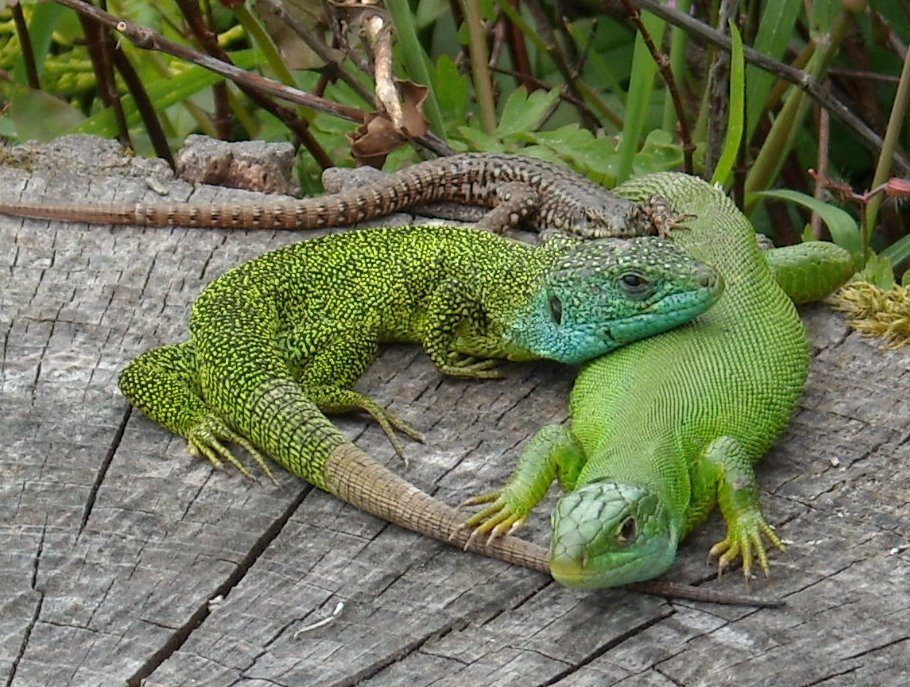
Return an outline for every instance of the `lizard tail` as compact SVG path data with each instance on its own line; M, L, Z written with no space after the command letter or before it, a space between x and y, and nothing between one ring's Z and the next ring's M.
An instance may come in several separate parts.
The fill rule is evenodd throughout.
M471 529L463 527L464 514L430 496L378 463L374 459L351 443L344 443L334 449L324 468L324 477L329 491L341 499L383 519L426 536L472 551L501 560L549 574L549 559L547 551L543 547L512 536L503 536L488 544L485 537L470 539Z
M334 425L327 419L290 378L282 378L278 369L269 372L269 381L259 385L249 397L246 406L249 411L233 419L234 424L279 463L291 472L346 502L382 519L426 536L514 564L549 573L549 555L543 547L515 537L501 537L488 544L484 538L469 540L472 530L463 526L465 515L430 496L383 466L366 453L348 441ZM235 390L243 386L238 380L231 385ZM267 356L261 356L258 364L262 365ZM256 418L255 422L244 422L249 418Z

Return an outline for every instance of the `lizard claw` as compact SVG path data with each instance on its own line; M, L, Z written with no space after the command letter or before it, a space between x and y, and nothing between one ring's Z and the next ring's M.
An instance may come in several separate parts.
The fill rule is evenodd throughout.
M780 539L771 527L761 518L758 522L752 523L752 527L729 528L727 537L714 545L708 553L709 559L716 557L718 562L718 577L722 576L724 571L739 558L741 558L743 572L747 585L751 575L754 560L756 556L760 566L766 578L770 576L770 569L763 536L775 547L783 551L785 547Z
M402 419L398 415L382 406L371 398L359 392L345 388L330 386L321 386L305 389L308 396L323 413L347 412L353 409L358 409L368 413L380 427L392 445L396 453L404 462L407 468L408 462L404 452L404 446L395 431L399 432L420 443L425 444L426 440L423 434Z
M502 378L502 374L496 367L498 362L493 359L480 359L469 356L463 356L453 352L449 357L449 364L440 368L441 372L449 376L465 378L490 379L495 379Z
M406 468L409 466L409 461L404 452L404 447L397 435L395 431L401 432L410 438L422 444L426 444L426 439L424 435L403 420L398 416L390 411L378 408L374 411L368 410L369 414L374 418L388 438L398 456L403 460Z
M528 514L515 512L506 502L501 492L491 492L470 498L457 507L461 508L469 505L481 505L487 503L492 503L463 522L462 528L469 528L473 530L463 548L467 551L476 540L485 536L487 545L492 544L496 539L512 533L524 524L528 518Z
M191 455L205 457L216 469L223 470L223 461L229 463L245 477L254 481L258 481L246 467L223 442L229 442L239 445L248 452L266 475L277 487L278 483L266 461L265 457L250 441L228 428L220 418L209 416L199 423L190 431L187 438L188 446Z

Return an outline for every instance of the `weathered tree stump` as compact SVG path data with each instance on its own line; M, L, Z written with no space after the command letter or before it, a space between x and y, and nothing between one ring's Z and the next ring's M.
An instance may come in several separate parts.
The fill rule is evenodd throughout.
M839 315L820 305L803 310L814 348L811 377L797 417L759 469L765 513L791 545L785 555L773 554L772 580L755 580L750 591L786 598L785 608L760 610L672 602L622 591L591 593L569 590L540 575L428 541L358 511L278 470L281 486L257 484L188 456L183 443L130 409L115 387L118 370L145 348L185 339L189 306L205 284L228 267L304 235L297 233L68 225L0 216L0 312L2 452L0 456L0 682L15 687L81 685L472 685L906 685L910 677L910 352L886 351L847 329ZM386 349L359 385L426 433L428 445L409 445L411 464L406 471L377 427L355 416L336 422L360 446L439 498L451 504L505 481L524 442L541 424L562 420L573 372L553 365L510 366L505 381L481 383L442 378L416 346ZM192 187L173 180L159 163L123 157L115 145L78 137L4 156L0 185L3 199L123 204L157 199L144 178L154 176L173 198L244 198L242 191ZM734 591L743 585L737 573L717 580L703 559L723 530L716 517L684 544L670 578ZM523 535L546 543L548 501ZM298 635L297 631L331 615L339 601L345 604L337 619Z

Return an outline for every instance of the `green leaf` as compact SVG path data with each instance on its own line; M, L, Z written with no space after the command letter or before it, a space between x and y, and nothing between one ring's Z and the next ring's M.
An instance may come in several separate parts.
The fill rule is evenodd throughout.
M640 35L636 37L632 67L621 141L618 173L620 182L629 177L633 170L633 163L647 118L648 110L651 104L657 67L651 54ZM641 18L655 44L660 46L667 23L648 13L644 13Z
M601 137L597 138L589 131L572 124L553 131L534 132L528 138L546 149L548 153L542 157L570 162L572 166L601 184L612 186L616 184L616 178L618 161L617 144L615 138ZM526 154L529 149L522 149L522 154Z
M505 147L499 138L487 134L479 129L469 126L459 126L457 131L461 139L467 143L472 150L482 150L486 152L505 152Z
M903 237L880 252L881 256L889 258L894 265L899 265L910 259L910 234ZM906 272L904 276L906 277Z
M753 198L768 197L793 202L803 206L817 213L828 228L835 243L849 252L853 257L858 269L863 265L863 251L861 234L857 222L845 211L797 191L786 189L778 189L749 194L748 203L754 202Z
M865 266L855 277L858 280L868 282L884 290L889 290L893 288L895 283L892 263L887 257L872 254L868 259Z
M431 77L439 106L443 113L445 121L457 125L467 120L467 108L470 90L470 80L463 74L459 70L452 59L446 55L440 55L437 61Z
M766 0L762 4L762 12L753 46L757 51L773 59L780 60L794 36L794 27L803 7L803 3L790 0ZM775 82L775 75L751 64L746 71L746 84L747 122L746 139L750 141L759 122L760 116L766 105L771 90Z
M16 89L10 100L10 117L14 125L16 137L20 140L33 140L48 141L59 135L59 131L64 131L85 121L85 116L75 107L63 100L44 92L21 87Z
M504 138L512 134L532 131L537 129L558 99L560 90L556 87L549 91L535 91L529 97L525 88L521 87L514 90L509 96L505 103L497 130L497 134Z
M648 134L640 151L635 155L633 169L636 176L658 172L668 171L678 169L683 163L683 157L682 148L670 133L658 129L652 131Z
M43 76L52 39L62 15L66 15L66 9L62 6L55 3L41 3L31 8L28 30L39 79ZM24 59L21 53L15 63L13 74L15 83L23 85L27 83Z

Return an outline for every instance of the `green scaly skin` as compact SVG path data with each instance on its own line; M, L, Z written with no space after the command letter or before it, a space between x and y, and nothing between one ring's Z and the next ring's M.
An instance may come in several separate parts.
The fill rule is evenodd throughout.
M623 241L605 240L586 242L558 236L535 248L479 230L434 227L376 228L300 242L244 263L211 282L193 305L188 342L155 349L140 356L121 373L119 381L124 396L151 418L187 440L192 450L219 466L224 460L250 475L226 444L241 444L270 475L263 453L307 481L390 521L445 540L452 531L429 532L421 514L423 494L381 468L350 444L322 413L362 409L374 416L395 443L394 429L420 436L396 417L350 387L371 362L379 342L418 342L445 375L482 378L498 376L491 359L527 360L541 357L574 364L691 319L717 300L723 284L714 271L680 252L669 241L652 237Z
M717 268L727 285L719 302L690 325L634 344L590 363L579 374L570 399L571 427L549 425L531 440L505 489L472 499L471 504L491 503L466 523L494 538L522 524L556 478L566 492L553 511L550 572L559 583L582 588L600 588L627 584L655 577L672 565L679 542L718 505L727 524L727 536L710 550L722 570L741 556L747 579L755 557L767 575L768 565L763 538L779 548L782 544L761 513L753 465L768 449L792 416L806 379L808 362L807 336L789 296L802 301L820 298L846 280L854 269L849 255L832 244L808 243L795 250L759 251L751 225L723 193L697 178L665 173L628 182L615 191L632 199L660 195L682 219L670 236L685 252Z

